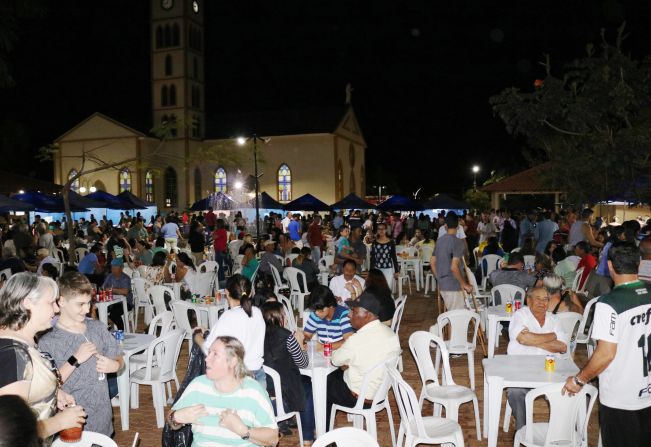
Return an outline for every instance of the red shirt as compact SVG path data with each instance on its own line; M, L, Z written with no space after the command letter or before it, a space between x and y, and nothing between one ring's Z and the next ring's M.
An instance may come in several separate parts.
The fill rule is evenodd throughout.
M583 267L584 269L580 280L579 281L579 289L583 288L584 285L591 271L597 267L598 263L595 257L591 254L587 254L583 257L582 257L577 266L577 270Z
M213 232L213 243L214 249L216 253L225 253L227 250L227 234L226 230L222 228L223 229L218 229Z
M315 247L322 247L322 236L320 227L317 223L312 223L308 228L308 234L307 238L310 246Z

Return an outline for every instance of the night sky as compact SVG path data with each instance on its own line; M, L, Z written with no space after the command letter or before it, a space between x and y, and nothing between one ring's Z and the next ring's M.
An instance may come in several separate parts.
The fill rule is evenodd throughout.
M229 1L205 0L206 114L343 105L346 82L353 83L353 104L367 142L367 182L370 195L374 184L395 185L387 193L411 193L422 186L421 196L446 191L458 195L473 182L470 168L475 162L483 168L477 180L484 181L494 168L513 173L528 165L520 154L521 142L512 139L490 109L487 98L511 85L530 90L535 79L544 77L543 53L550 53L555 69L577 56L584 56L586 42L598 43L602 26L613 39L618 25L625 19L630 36L624 46L636 59L651 53L651 1L435 1ZM51 167L31 160L36 148L49 142L97 110L145 132L151 127L149 0L43 1L45 8L42 16L21 21L16 45L7 62L17 85L0 90L0 149L5 160L10 156L12 170L51 180Z

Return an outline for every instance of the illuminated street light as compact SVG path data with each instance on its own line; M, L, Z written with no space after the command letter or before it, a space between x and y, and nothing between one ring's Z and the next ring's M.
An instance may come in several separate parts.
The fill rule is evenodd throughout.
M473 190L475 191L477 190L476 177L478 172L480 171L480 167L478 165L474 165L472 166L473 178Z
M90 192L93 193L94 193L98 190L97 189L95 186L91 186L90 188Z
M79 192L83 194L86 193L87 190L86 187L82 186L79 188Z
M234 184L235 189L239 190L243 187L243 183L240 181L236 181Z
M237 144L241 146L243 146L246 142L246 138L242 137L238 137L237 140Z

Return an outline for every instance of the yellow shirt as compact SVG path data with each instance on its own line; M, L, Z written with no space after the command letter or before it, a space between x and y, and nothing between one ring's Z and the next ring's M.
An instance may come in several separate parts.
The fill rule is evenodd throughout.
M333 352L331 360L333 365L337 366L348 365L348 369L344 370L344 381L352 392L359 394L365 372L381 362L400 354L401 350L398 336L389 328L378 320L374 320L361 328L353 335L349 337L341 347ZM385 369L378 369L370 380L365 393L364 399L373 399L375 393L382 381L382 375Z

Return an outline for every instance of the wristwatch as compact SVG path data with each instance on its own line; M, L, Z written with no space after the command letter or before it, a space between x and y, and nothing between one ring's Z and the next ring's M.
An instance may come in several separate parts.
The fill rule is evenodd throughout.
M587 384L579 380L577 376L574 376L573 379L574 384L578 386L582 387L586 385Z
M67 360L68 363L72 366L76 368L80 366L80 364L77 359L74 355L71 355Z
M241 437L242 440L249 440L250 438L250 429L251 428L247 427L247 432L243 435Z

